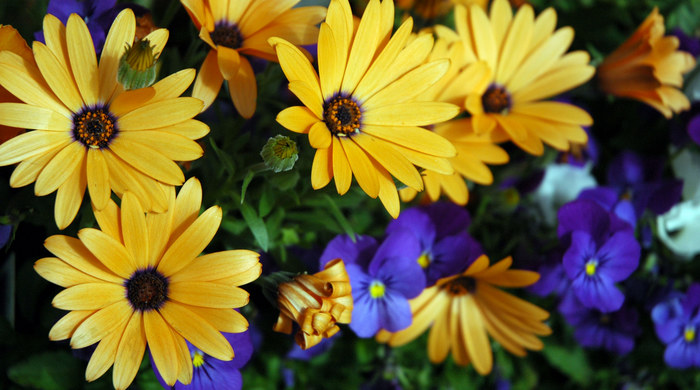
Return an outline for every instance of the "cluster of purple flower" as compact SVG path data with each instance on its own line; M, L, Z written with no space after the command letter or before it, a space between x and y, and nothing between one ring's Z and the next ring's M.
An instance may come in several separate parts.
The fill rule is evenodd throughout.
M321 267L337 257L344 260L351 283L354 303L353 320L349 327L360 337L372 337L381 329L396 332L409 326L413 320L408 300L418 296L425 288L434 285L439 278L456 274L466 269L482 252L481 245L466 232L471 220L466 210L452 203L436 203L429 206L412 208L405 211L387 227L386 235L381 243L368 236L358 236L354 243L348 235L338 236L328 244L320 259Z

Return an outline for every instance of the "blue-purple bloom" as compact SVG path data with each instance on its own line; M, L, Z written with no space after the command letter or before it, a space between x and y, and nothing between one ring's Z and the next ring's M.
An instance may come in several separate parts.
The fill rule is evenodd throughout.
M378 247L374 238L363 236L358 237L357 243L352 243L348 236L338 236L329 243L320 260L322 266L329 261L336 258L343 258L351 284L354 304L353 317L350 327L359 337L372 337L378 330L383 329L394 332L408 327L413 322L408 300L420 294L425 287L425 275L416 260L421 253L418 241L412 232L402 229L391 232Z
M563 257L563 264L567 275L572 282L572 290L584 306L606 312L617 311L624 303L624 295L616 288L615 283L625 280L638 266L641 249L630 226L605 210L593 200L578 200L561 207L559 214L559 236L566 234L570 244Z
M470 218L468 213L464 208L450 202L438 202L428 206L416 207L404 210L397 219L390 222L386 230L387 234L404 229L411 231L415 236L420 245L420 255L415 259L424 269L426 276L426 287L432 286L438 279L459 273L465 269L477 258L483 253L482 246L467 233L467 229L470 223Z
M668 366L681 369L692 367L700 367L700 341L698 333L700 329L700 283L693 283L683 297L673 296L664 302L657 304L653 309L651 314L657 335L666 346L664 359Z
M575 328L574 337L579 344L588 348L603 348L621 355L626 354L633 350L635 342L634 338L639 333L638 322L638 314L632 307L624 306L614 312L604 312L584 306L570 291L564 297L559 306L559 310L569 324Z
M151 364L158 380L164 389L179 390L207 390L211 389L224 390L240 390L242 387L242 376L239 370L250 360L253 352L253 346L249 331L239 333L222 333L232 346L236 356L230 361L222 361L206 354L188 342L187 343L192 359L193 365L193 374L191 384L185 385L178 381L174 386L168 386L165 382L155 366L151 357Z
M0 248L4 247L9 241L11 235L12 229L12 225L4 225L0 224Z
M89 30L92 38L96 53L100 54L106 38L106 34L116 16L116 12L112 12L116 4L116 0L50 0L47 9L47 13L55 16L65 25L71 13L75 13L84 19ZM39 31L34 34L37 41L44 42L44 35L43 31Z

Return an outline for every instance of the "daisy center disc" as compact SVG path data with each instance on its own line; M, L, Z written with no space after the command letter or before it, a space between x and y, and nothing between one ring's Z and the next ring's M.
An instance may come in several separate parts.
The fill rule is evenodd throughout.
M215 29L210 35L213 42L217 45L219 45L234 49L237 49L241 47L243 42L243 38L237 26L230 24L226 22L220 22L215 25Z
M500 114L508 111L511 107L511 97L505 87L496 85L491 85L486 91L482 97L482 104L485 113L496 113Z
M473 294L476 290L476 282L473 278L467 277L460 277L455 279L448 283L446 288L449 293L454 296L460 295Z
M358 132L360 127L361 111L358 105L353 100L341 96L337 96L324 104L324 121L332 134L338 136L347 136Z
M163 305L167 298L168 286L169 284L167 278L154 269L137 270L133 275L125 284L127 297L133 308L142 311L146 311L159 308Z
M84 146L92 148L106 148L117 133L117 126L116 119L106 108L98 107L93 108L84 108L79 112L73 115L73 135L74 139L82 143Z

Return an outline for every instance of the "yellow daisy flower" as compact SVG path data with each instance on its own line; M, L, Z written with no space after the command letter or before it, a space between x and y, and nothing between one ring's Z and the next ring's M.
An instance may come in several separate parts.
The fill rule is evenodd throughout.
M256 109L257 89L255 75L247 56L253 56L272 61L278 61L275 53L267 42L270 37L281 37L297 45L315 44L320 30L315 26L325 18L326 8L317 6L292 8L301 0L181 0L197 29L200 30L199 35L211 48L200 70L194 85L193 96L205 102L203 110L209 107L217 96L224 80L228 83L229 92L234 105L241 116L245 118L251 118Z
M25 103L0 103L0 124L35 130L16 137L0 146L0 165L19 164L10 178L11 187L20 187L35 182L35 195L42 196L57 191L54 213L57 225L61 230L71 223L80 207L86 186L94 205L99 211L107 206L112 190L119 195L128 190L135 194L145 209L161 212L167 209L167 186L182 185L185 179L181 169L174 161L192 161L204 153L195 140L209 133L208 126L192 118L200 112L202 103L199 99L179 96L192 82L195 72L191 69L178 72L148 88L126 91L116 82L120 56L134 40L135 21L133 12L127 8L117 16L109 32L98 64L89 30L83 20L76 14L71 15L66 26L50 14L43 19L46 44L34 42L33 48L36 65L9 51L0 52L0 84ZM159 54L168 38L168 30L158 29L146 37Z
M277 332L291 334L294 321L300 326L295 338L295 342L303 349L308 349L318 344L322 339L331 337L340 330L337 323L347 324L351 321L353 306L350 281L342 259L336 259L327 263L323 270L313 275L302 274L295 277L290 281L279 285L277 302L280 312L276 323L272 329Z
M458 107L448 103L419 101L421 94L447 72L449 61L443 60L424 63L433 45L433 38L427 34L408 43L412 27L412 19L407 19L392 37L394 7L392 1L371 0L356 29L348 0L331 0L326 21L321 24L318 47L318 74L300 49L283 39L273 38L269 41L276 51L292 92L303 102L304 106L289 107L278 114L277 121L291 131L308 134L310 143L316 150L310 179L314 189L323 188L334 178L337 191L342 195L350 188L353 174L364 192L373 198L379 197L390 215L397 217L400 210L399 198L392 176L419 192L423 189L422 180L414 164L425 168L440 167L448 163L445 159L455 155L455 150L449 141L422 127L445 121L458 114Z
M107 207L95 213L100 229L87 228L79 231L78 239L61 235L50 236L44 246L55 256L37 260L34 269L45 279L64 288L52 301L54 307L70 311L53 326L48 336L52 340L70 339L71 348L82 348L98 343L87 366L86 379L91 382L101 376L113 365L113 384L116 389L127 389L137 373L147 344L158 370L168 384L173 385L177 380L186 384L191 381L193 368L186 340L207 354L221 360L232 360L235 351L220 332L237 333L246 331L248 321L234 309L247 304L250 294L238 287L259 278L261 267L257 253L245 250L231 250L199 256L218 230L222 216L221 208L214 206L199 215L202 194L199 182L193 178L185 183L176 198L174 187L170 187L168 199L169 207L166 213L146 213L135 196L130 191L123 195L121 209L110 200Z
M598 68L598 79L600 87L605 92L620 97L632 98L643 102L654 108L669 119L675 113L689 109L690 102L680 89L683 83L683 75L694 68L695 60L689 53L677 50L679 45L678 37L665 36L664 19L656 7L638 28L625 42L606 58Z
M471 118L448 121L433 126L433 131L451 142L457 150L457 155L448 160L454 172L450 174L448 170L439 171L428 169L422 173L425 190L424 194L428 201L433 202L437 201L443 191L454 203L465 205L468 201L469 193L465 179L484 185L490 185L493 181L493 175L486 164L503 164L509 161L508 153L495 144L507 140L503 133L493 131L481 134L474 133ZM463 104L470 93L486 85L490 79L490 71L485 62L468 63L466 59L464 48L455 33L445 27L435 29L438 36L429 60L450 59L450 66L445 76L423 95L428 99L457 104ZM400 191L402 201L410 201L418 194L414 189L405 188Z
M489 334L505 349L518 356L526 356L526 350L541 350L544 344L535 335L544 336L551 334L551 329L542 322L548 318L548 312L528 302L493 287L524 287L535 283L540 277L535 271L509 270L513 260L508 257L490 266L488 258L483 254L463 273L441 279L433 286L424 290L419 296L409 301L413 315L413 323L406 329L393 333L381 330L376 339L395 347L406 344L419 336L432 325L428 338L428 355L431 362L438 363L443 362L451 350L455 363L465 366L471 362L478 373L485 375L491 371L493 363Z
M543 100L560 94L584 83L593 76L595 69L589 65L589 54L583 51L566 52L573 40L574 30L568 26L554 31L556 24L556 12L550 7L535 18L532 7L528 4L521 5L514 17L508 0L493 0L489 15L480 7L472 5L468 9L462 6L455 7L455 25L470 62L484 61L491 73L489 82L472 92L465 101L465 107L472 116L474 130L479 134L495 131L501 132L526 152L536 155L543 154L543 141L558 150L567 151L571 142L587 143L587 135L581 127L592 125L592 119L587 112L571 104Z
M8 25L0 25L0 51L6 50L14 53L18 55L24 60L30 63L34 63L32 52L25 41L16 29ZM0 144L17 135L23 132L25 128L20 128L0 125ZM0 85L0 103L11 102L18 103L20 100Z

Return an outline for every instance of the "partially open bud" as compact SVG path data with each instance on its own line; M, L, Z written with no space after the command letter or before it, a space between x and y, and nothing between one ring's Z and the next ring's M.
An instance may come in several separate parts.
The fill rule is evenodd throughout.
M156 81L158 63L157 61L158 57L155 51L155 46L152 46L149 40L145 38L136 41L133 45L129 46L121 58L118 73L118 80L127 90L143 88L151 86Z
M269 138L264 146L260 154L263 159L266 166L276 173L291 170L298 158L298 152L296 143L288 137L281 135Z
M302 274L295 277L290 281L279 285L277 303L280 310L280 314L273 330L282 333L291 334L293 321L301 327L295 336L295 342L303 349L307 349L317 344L324 338L329 338L339 331L338 323L350 323L353 303L349 278L342 260L336 259L327 263L325 269L313 275Z

